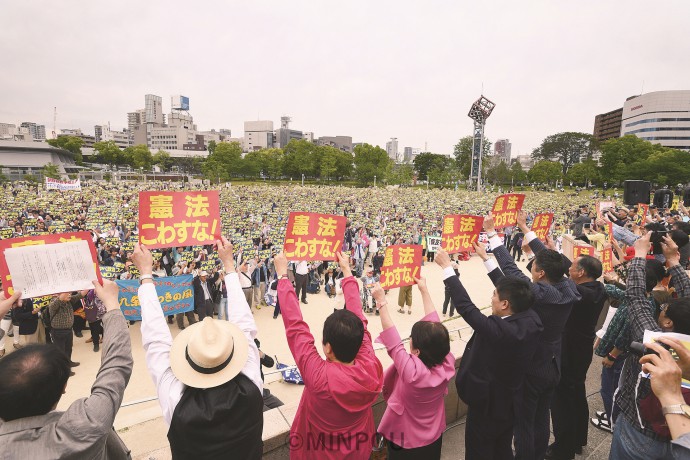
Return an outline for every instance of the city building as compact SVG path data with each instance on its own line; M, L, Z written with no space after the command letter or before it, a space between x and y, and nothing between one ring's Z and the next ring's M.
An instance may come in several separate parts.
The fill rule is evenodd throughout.
M314 133L312 132L304 132L303 135L303 139L313 143L314 141Z
M623 107L603 114L596 115L594 125L593 135L597 140L602 141L620 137Z
M405 147L404 146L403 157L403 161L406 163L411 163L413 162L415 157L421 153L421 148Z
M281 127L275 131L274 144L276 147L283 148L293 139L298 140L302 140L304 136L302 131L294 130L289 128L289 123L291 122L291 118L288 116L281 116Z
M676 90L674 91L660 91L648 93L626 100L623 107L622 117L621 136L634 135L642 139L668 147L677 149L690 150L690 90Z
M117 131L111 130L109 124L102 125L94 125L94 133L95 142L106 142L111 141L115 143L119 148L124 149L129 146L129 133L127 130L121 131Z
M534 165L534 161L531 156L532 155L526 154L524 155L517 155L514 160L515 161L519 163L522 167L524 171L528 171Z
M127 131L129 136L129 145L134 145L136 144L134 139L135 131L140 126L145 124L145 109L140 109L133 112L129 112L127 115L128 121L128 127ZM144 131L143 143L145 143L145 129Z
M499 163L502 161L506 163L506 164L510 164L511 154L511 149L512 145L508 139L498 139L494 145L494 157L496 162Z
M83 133L78 127L77 129L61 129L57 137L69 136L81 138L83 142L82 147L87 148L92 148L96 141L94 136L88 135Z
M150 94L146 94L145 97L145 123L150 123L159 126L165 124L162 107L162 97Z
M17 129L16 125L7 123L0 123L0 140L12 140L17 133Z
M255 121L244 121L244 134L243 151L248 152L260 150L274 146L274 138L273 121L265 120L259 120Z
M322 146L329 146L337 148L342 151L348 152L352 153L353 149L352 137L348 136L323 136L316 139L316 144Z
M37 141L42 141L46 139L46 134L45 125L39 125L33 122L22 122L19 128L27 128L32 138Z
M56 165L59 173L65 178L70 174L77 174L82 168L76 165L73 152L51 146L45 142L0 140L0 163L2 167L1 172L10 180L22 180L25 176L30 175L42 181L42 168L49 163Z
M203 135L199 140L197 137L196 126L191 115L178 111L172 111L168 116L168 125L157 125L157 123L148 123L145 125L146 133L146 144L151 151L166 150L185 150L185 145L194 143L194 147L187 147L191 150L205 150Z
M399 163L398 152L398 143L397 138L391 138L391 140L386 143L386 150L388 157L397 163L398 161Z
M204 144L207 148L210 141L214 141L217 143L225 141L231 137L231 130L227 129L221 129L217 132L214 128L209 131L199 131L198 134L203 136Z

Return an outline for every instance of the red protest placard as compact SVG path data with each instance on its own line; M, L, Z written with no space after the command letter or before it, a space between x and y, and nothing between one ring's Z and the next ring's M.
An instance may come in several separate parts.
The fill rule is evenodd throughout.
M505 194L497 197L492 208L492 213L494 220L495 228L503 228L507 226L512 226L516 224L518 211L521 210L525 198L525 194Z
M553 221L553 213L542 213L535 216L535 217L532 223L531 229L537 236L540 240L545 241L549 230L551 228Z
M328 261L336 260L335 252L341 251L347 222L347 217L326 214L299 212L293 212L289 215L283 248L285 255L289 260Z
M638 211L636 215L634 217L634 221L636 225L643 225L646 221L646 217L649 211L649 204L639 203L638 206Z
M573 260L581 255L585 255L594 256L595 252L593 247L588 245L585 245L581 246L574 246L573 249Z
M148 191L139 193L139 242L145 245L150 249L177 246L210 245L221 237L221 226L219 206L219 191L192 191L184 192Z
M382 288L388 289L415 284L414 278L419 278L422 262L422 245L394 245L386 247L383 264L381 268L380 283Z
M466 251L472 249L472 243L477 242L479 238L479 233L481 232L484 218L479 216L465 215L446 215L443 221L441 247L450 254Z
M37 236L32 236L0 240L0 277L2 281L2 287L6 297L10 297L14 291L12 281L4 254L5 250L11 248L17 248L26 246L45 245L55 244L79 241L87 241L92 260L98 281L102 283L102 279L98 265L98 261L96 249L93 242L92 235L87 232L74 232L76 233L53 234Z
M601 258L603 273L608 273L613 271L613 253L611 248L605 248L601 253Z
M614 238L613 229L613 223L608 221L601 227L603 228L603 232L606 237L607 241L612 244Z

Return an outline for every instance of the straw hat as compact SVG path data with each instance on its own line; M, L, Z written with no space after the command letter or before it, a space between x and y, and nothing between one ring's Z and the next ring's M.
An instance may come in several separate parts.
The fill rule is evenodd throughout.
M243 332L235 325L227 321L215 320L207 316L203 321L188 327L177 335L172 345L170 353L171 368L175 376L185 385L196 388L210 388L218 386L231 380L239 373L247 362L248 354L248 342Z

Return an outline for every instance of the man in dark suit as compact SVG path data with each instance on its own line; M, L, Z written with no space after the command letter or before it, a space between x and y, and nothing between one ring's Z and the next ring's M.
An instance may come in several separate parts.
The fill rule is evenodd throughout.
M456 379L456 386L460 397L468 406L465 442L467 459L513 459L512 442L516 402L520 397L525 371L530 367L538 342L538 337L543 329L538 315L530 308L534 299L528 282L515 278L505 277L497 284L491 299L492 313L488 318L474 305L452 267L450 258L445 251L439 250L435 256L435 262L444 269L444 283L458 312L475 331L466 347Z
M218 278L219 274L216 272L210 279L206 271L201 271L198 277L193 278L193 283L195 307L199 317L199 321L203 321L206 316L213 318L214 311L213 296L215 289L215 282Z
M535 255L531 269L531 280L519 269L496 233L492 215L485 217L484 225L495 260L489 258L483 248L475 244L475 250L485 262L490 277L495 285L505 276L516 277L529 282L535 299L533 309L539 315L544 329L539 338L537 349L525 377L522 397L517 400L515 435L516 459L523 460L543 459L547 450L549 437L549 411L552 395L560 378L562 333L574 303L581 299L574 281L564 277L565 271L562 255L553 249L547 249L530 229L526 226L526 214L521 211L518 215L517 224Z

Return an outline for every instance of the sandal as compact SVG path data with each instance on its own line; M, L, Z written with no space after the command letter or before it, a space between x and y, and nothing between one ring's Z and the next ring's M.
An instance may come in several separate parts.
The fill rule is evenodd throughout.
M404 314L404 309L401 308L397 311L400 313Z
M612 433L612 429L608 420L604 419L595 418L591 418L590 423L595 427L609 433Z

